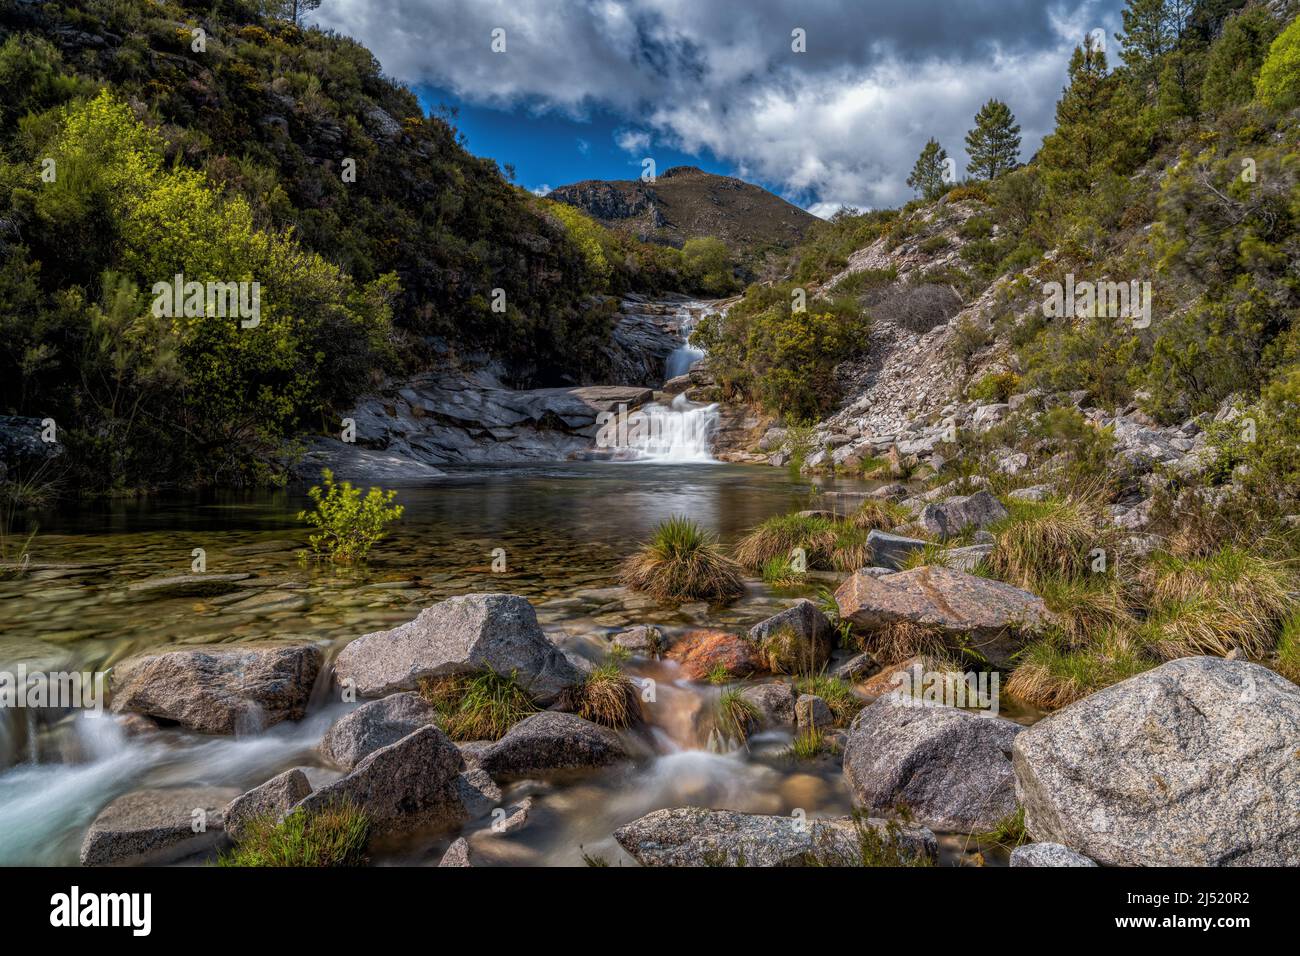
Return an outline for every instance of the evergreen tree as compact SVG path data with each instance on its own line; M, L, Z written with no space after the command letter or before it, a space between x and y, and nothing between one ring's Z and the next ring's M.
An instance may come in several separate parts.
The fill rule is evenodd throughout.
M1278 32L1278 22L1265 7L1252 7L1225 21L1221 35L1210 48L1201 95L1201 106L1207 113L1216 113L1225 108L1249 102L1253 96L1255 79Z
M1136 87L1145 94L1153 92L1161 72L1163 58L1173 44L1166 0L1128 0L1126 8L1122 12L1123 32L1115 36L1121 45L1121 57Z
M1021 141L1020 128L1008 106L1002 101L991 99L980 109L975 118L976 125L966 136L967 151L970 157L969 170L975 176L992 180L1018 165Z
M946 191L948 184L945 180L945 164L949 156L938 141L932 138L927 143L921 152L907 181L907 185L912 188L927 201L936 199Z
M1064 176L1069 188L1087 188L1094 167L1103 157L1112 134L1109 111L1114 86L1109 75L1105 53L1090 35L1072 54L1069 72L1070 82L1057 106L1056 112L1057 128L1045 140L1040 156L1045 167Z

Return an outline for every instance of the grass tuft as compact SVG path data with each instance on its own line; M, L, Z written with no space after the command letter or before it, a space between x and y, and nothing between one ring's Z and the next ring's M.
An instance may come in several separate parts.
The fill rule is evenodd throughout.
M1020 651L1018 664L1006 684L1006 692L1037 707L1052 709L1066 706L1102 689L1154 667L1156 662L1145 653L1139 643L1122 632L1116 631L1096 637L1085 647L1072 648L1068 639L1061 631L1046 637Z
M615 729L624 729L636 722L640 717L639 694L636 686L621 670L618 664L611 662L596 668L581 681L566 690L562 697L564 706L584 719Z
M475 675L453 675L423 680L420 685L421 693L437 712L439 724L451 739L459 741L499 740L514 724L538 710L531 699L518 683L515 674L503 675L486 671Z
M346 802L311 812L296 809L277 824L273 816L259 819L248 824L246 835L236 847L220 854L216 865L224 867L354 867L366 862L364 853L370 828L369 817Z
M727 601L737 599L744 591L740 568L721 552L714 537L685 517L672 517L661 523L649 541L623 564L621 579L624 585L664 601L692 600Z
M722 691L717 704L716 721L718 730L726 738L742 741L748 738L751 733L760 726L761 716L758 707L743 696L740 688L729 688Z
M796 689L799 693L814 695L822 698L828 705L835 719L835 726L846 726L867 703L857 696L850 685L841 679L825 674L817 674L798 678L795 682Z

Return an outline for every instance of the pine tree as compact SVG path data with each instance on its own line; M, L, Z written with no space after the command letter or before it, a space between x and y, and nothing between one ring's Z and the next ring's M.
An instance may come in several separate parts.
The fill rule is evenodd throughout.
M1122 12L1123 32L1115 36L1121 44L1121 57L1135 85L1145 94L1154 92L1162 67L1161 61L1172 45L1171 22L1166 0L1128 0L1126 8Z
M1212 115L1225 108L1249 102L1254 94L1255 79L1277 34L1279 23L1265 7L1252 7L1226 20L1221 35L1210 48L1201 95L1201 107Z
M948 184L945 179L946 165L948 154L938 141L932 138L927 143L921 152L907 181L907 185L912 188L927 201L936 199L946 191Z
M1020 128L1006 103L992 98L980 109L975 118L976 125L966 136L967 151L970 157L969 170L973 175L988 179L994 179L1018 165L1021 141Z
M1068 188L1087 188L1093 168L1102 159L1111 133L1107 123L1113 88L1104 52L1091 36L1086 36L1082 45L1073 52L1069 70L1070 82L1056 107L1056 130L1045 139L1041 155L1043 165L1053 172L1063 174Z

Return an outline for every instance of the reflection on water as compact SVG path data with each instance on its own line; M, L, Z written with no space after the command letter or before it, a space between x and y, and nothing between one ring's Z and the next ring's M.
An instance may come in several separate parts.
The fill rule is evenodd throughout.
M775 593L752 580L744 598L727 608L665 606L617 587L617 565L666 517L686 514L730 543L764 518L809 506L813 486L776 469L734 466L578 463L462 469L437 484L398 492L405 516L363 572L335 569L297 559L306 536L295 516L308 499L291 491L92 504L40 516L30 575L0 583L0 671L22 662L66 669L104 668L126 655L161 645L304 638L333 643L408 620L424 607L453 594L506 590L530 598L547 632L568 649L598 660L605 651L600 635L640 622L660 626L669 636L694 626L747 627L815 588ZM473 845L484 863L580 864L583 852L627 863L610 834L616 827L656 808L699 805L767 813L843 814L849 805L834 759L795 765L782 755L789 736L771 733L729 753L707 752L718 689L680 682L672 664L635 661L629 670L657 681L658 701L645 709L649 726L628 734L629 745L643 756L632 764L569 782L525 782L507 790L507 801L536 797L528 827L506 837L480 830ZM307 719L247 738L209 738L173 731L127 739L113 720L0 712L0 863L71 863L92 818L115 796L141 787L198 784L247 789L292 766L320 767L315 747L327 726L347 708L335 703L314 709ZM223 593L178 598L130 591L130 585L156 577L188 574L194 548L204 548L208 574L248 574ZM446 836L411 841L376 862L435 863L448 842ZM505 549L506 570L493 572L493 551ZM838 482L842 490L864 489L863 483Z

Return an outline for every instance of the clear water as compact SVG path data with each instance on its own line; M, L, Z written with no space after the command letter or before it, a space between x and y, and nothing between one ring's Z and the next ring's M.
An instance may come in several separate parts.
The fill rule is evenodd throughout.
M453 594L504 590L529 597L549 635L571 650L599 660L606 635L631 624L657 624L671 636L694 626L746 627L816 589L775 592L752 580L743 599L727 607L661 605L617 586L617 565L666 517L686 514L730 543L767 516L809 507L814 486L777 469L710 465L593 463L460 469L434 486L401 489L404 519L362 572L301 563L295 553L306 537L296 515L306 498L293 492L198 496L94 504L40 516L32 558L36 570L20 580L0 581L0 671L18 664L100 669L127 655L164 646L274 639L311 639L336 649L352 637L409 620L421 609ZM849 803L834 760L795 765L780 754L790 741L779 734L752 741L748 749L716 754L707 747L715 689L682 682L671 664L634 660L629 670L659 683L658 703L644 707L648 727L628 737L642 757L630 765L565 782L524 783L507 792L509 801L531 792L538 798L529 826L511 835L474 837L477 855L488 863L577 864L585 852L628 863L610 835L615 827L655 808L692 804L779 814L800 808L813 815L846 812ZM8 711L0 726L0 865L73 863L87 824L113 797L140 787L197 783L247 789L292 766L315 766L326 779L314 746L345 705L324 702L303 721L245 738L210 738L171 730L148 738L127 738L113 720ZM209 598L144 598L128 594L127 584L154 576L189 573L193 548L205 549L208 573L252 573L235 594ZM435 863L453 834L410 840L376 862ZM493 551L505 549L505 571L493 571ZM860 490L862 483L829 481L828 487Z

